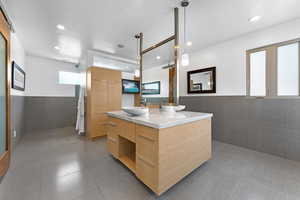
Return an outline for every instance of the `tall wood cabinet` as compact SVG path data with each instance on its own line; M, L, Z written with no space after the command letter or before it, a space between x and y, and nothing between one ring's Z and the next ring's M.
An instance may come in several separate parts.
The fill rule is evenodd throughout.
M122 89L121 86L121 72L119 71L107 69L96 67L90 67L87 71L87 114L86 118L87 132L87 137L90 139L95 139L102 136L106 135L108 119L107 118L106 112L111 111L120 110L121 108Z

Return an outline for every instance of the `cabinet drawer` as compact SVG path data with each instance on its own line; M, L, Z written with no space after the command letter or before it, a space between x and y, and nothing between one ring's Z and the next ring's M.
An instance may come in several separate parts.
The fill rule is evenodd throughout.
M113 132L117 134L118 136L122 130L122 121L120 120L109 117L108 117L106 125L107 125L107 131L109 132Z
M140 125L136 125L136 135L139 135L154 141L157 141L158 139L158 129L156 129Z
M136 141L136 153L138 157L151 165L156 166L158 162L158 145L157 141L152 140L142 135L137 134Z
M91 126L91 135L89 136L93 137L91 138L98 137L106 135L107 130L105 125L100 123L99 121L99 123L95 122L93 122Z
M158 183L158 171L156 166L154 166L141 158L138 155L136 158L136 176L144 183L153 190L156 191L156 187Z
M114 134L108 134L107 137L107 150L116 158L118 158L119 154L118 156L118 140L117 136L115 139Z
M128 122L124 121L122 123L122 130L120 131L120 135L125 138L129 140L130 141L134 142L136 141L135 128L135 124L133 123Z
M108 132L113 132L117 134L118 135L122 136L122 137L127 139L130 141L135 142L135 124L133 123L127 122L123 120L118 119L110 117L109 116L107 125L108 129Z
M107 137L109 138L113 138L111 139L116 141L118 138L118 134L116 132L109 128L107 128Z

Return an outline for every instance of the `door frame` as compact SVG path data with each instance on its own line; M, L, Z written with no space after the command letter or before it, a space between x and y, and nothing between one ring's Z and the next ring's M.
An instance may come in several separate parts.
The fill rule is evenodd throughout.
M9 167L11 154L11 93L10 95L11 87L11 71L10 50L10 29L5 16L4 15L2 10L0 8L0 32L6 41L6 112L6 152L2 155L0 155L0 177L4 176L7 171Z

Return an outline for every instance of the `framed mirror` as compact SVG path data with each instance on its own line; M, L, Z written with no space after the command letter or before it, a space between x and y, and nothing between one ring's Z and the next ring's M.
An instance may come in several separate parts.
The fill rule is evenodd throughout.
M210 67L212 68L198 69L200 70L189 71L187 74L187 78L188 94L201 93L216 93L216 67Z
M142 94L145 95L157 95L161 94L160 91L161 90L160 81L154 81L156 82L147 83L143 83L142 86Z

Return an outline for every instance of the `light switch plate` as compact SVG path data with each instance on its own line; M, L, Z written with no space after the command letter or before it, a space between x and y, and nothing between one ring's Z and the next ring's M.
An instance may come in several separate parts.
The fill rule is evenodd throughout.
M16 130L13 130L13 137L17 137L17 133Z

